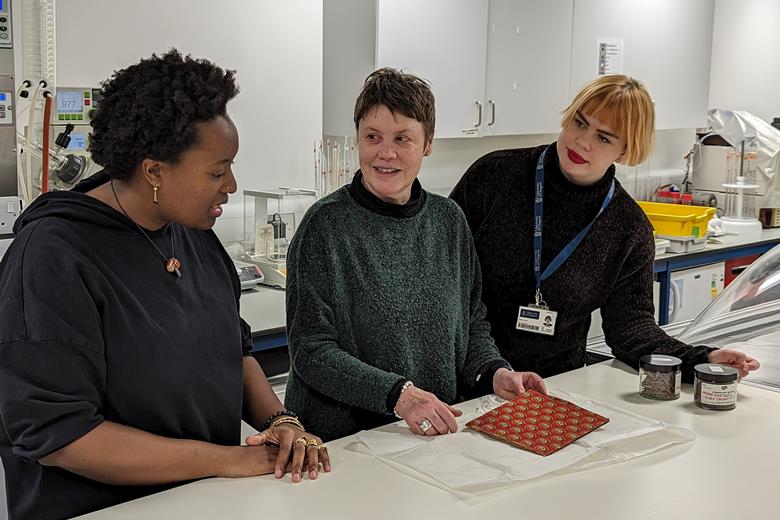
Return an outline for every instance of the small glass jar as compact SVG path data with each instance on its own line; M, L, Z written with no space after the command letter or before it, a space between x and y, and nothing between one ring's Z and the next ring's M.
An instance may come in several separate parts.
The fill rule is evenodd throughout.
M657 400L674 400L680 398L681 380L681 369L682 361L678 358L672 356L652 354L640 357L639 376L639 392L642 397Z
M718 364L707 363L695 365L694 370L695 379L694 388L694 397L696 405L702 408L710 410L731 410L736 407L737 395L738 372L735 368Z

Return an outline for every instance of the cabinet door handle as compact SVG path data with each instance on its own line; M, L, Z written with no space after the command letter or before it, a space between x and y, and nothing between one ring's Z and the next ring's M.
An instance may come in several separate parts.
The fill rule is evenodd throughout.
M486 125L490 126L494 125L495 121L496 109L496 103L492 100L488 100L488 103L491 107L491 119L489 123Z
M478 108L478 120L476 124L475 123L474 128L478 128L481 126L482 122L482 103L479 101L475 101L476 104Z

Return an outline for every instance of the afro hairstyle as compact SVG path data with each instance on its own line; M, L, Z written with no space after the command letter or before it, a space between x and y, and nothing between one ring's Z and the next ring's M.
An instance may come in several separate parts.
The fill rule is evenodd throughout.
M208 122L219 116L226 116L226 104L239 93L234 71L226 71L206 59L194 59L190 56L183 57L178 50L172 49L160 56L156 54L124 69L114 72L112 76L101 84L101 97L91 123L93 131L89 141L89 150L94 161L103 167L112 178L119 180L128 178L143 159L150 158L175 164L184 152L198 143L197 123Z

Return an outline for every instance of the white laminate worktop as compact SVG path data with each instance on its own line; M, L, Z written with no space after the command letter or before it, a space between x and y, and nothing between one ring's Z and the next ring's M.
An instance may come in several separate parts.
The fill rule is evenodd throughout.
M250 326L253 334L260 334L281 331L286 325L285 290L260 285L255 289L243 292L240 301L241 316ZM695 255L729 248L774 240L780 240L780 229L763 229L761 238L746 240L734 235L728 235L717 237L721 244L707 244L704 250L686 253L665 253L656 257L655 261L678 259L691 255Z
M239 303L241 316L249 325L253 334L275 332L286 327L285 290L259 285L254 289L242 292Z
M780 241L780 228L763 229L760 238L747 238L737 235L724 235L711 238L721 243L713 243L708 240L703 250L681 253L665 253L655 257L655 261L679 259L692 255L704 254L741 246L745 246L755 244L771 241Z
M547 385L581 394L696 432L697 439L691 443L669 447L638 459L550 479L522 483L475 505L465 505L449 494L403 474L374 457L343 449L356 439L352 436L328 443L335 470L330 474L322 474L317 481L292 484L288 476L280 482L269 476L239 479L207 479L84 516L92 519L185 518L189 520L223 518L248 519L264 518L311 519L463 519L486 518L492 515L539 520L573 518L609 520L691 519L730 520L737 518L780 518L780 495L776 486L780 467L780 393L740 385L737 409L720 412L701 410L692 403L692 385L683 385L683 396L675 402L649 401L637 395L638 375L618 361L613 360L549 378Z

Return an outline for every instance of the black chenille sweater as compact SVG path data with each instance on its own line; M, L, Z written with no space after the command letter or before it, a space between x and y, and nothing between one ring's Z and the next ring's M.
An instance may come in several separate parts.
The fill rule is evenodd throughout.
M683 359L683 380L691 380L693 364L706 362L709 347L692 347L669 337L655 322L652 295L654 248L652 227L639 207L618 182L614 199L600 216L575 252L541 287L544 298L551 309L558 312L555 335L547 336L516 330L519 306L532 303L535 290L533 267L533 220L534 174L537 161L546 146L535 148L497 151L478 159L463 176L451 196L463 209L473 233L483 275L483 296L492 333L503 356L518 370L535 371L545 377L584 366L586 338L593 310L600 309L607 343L617 358L636 369L641 355L656 353L673 355ZM602 179L589 187L571 184L561 173L554 143L547 154L545 168L544 213L542 272L568 242L595 217L616 174L613 165Z

